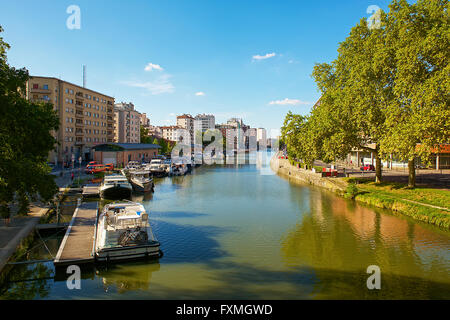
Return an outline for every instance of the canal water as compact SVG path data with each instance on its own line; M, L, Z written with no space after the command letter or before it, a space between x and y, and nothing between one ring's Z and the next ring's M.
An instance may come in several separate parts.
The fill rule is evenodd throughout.
M81 290L69 290L65 281L52 280L53 268L51 263L18 267L12 271L12 280L0 298L15 299L264 299L450 299L450 234L446 231L380 210L356 204L321 189L293 183L277 175L271 175L255 165L228 165L224 166L202 166L189 175L182 177L165 178L157 181L154 195L138 196L133 200L142 201L150 213L152 229L161 243L165 256L158 261L126 263L82 274ZM381 271L381 290L367 289L367 267L377 265ZM20 281L26 279L42 279L31 281Z

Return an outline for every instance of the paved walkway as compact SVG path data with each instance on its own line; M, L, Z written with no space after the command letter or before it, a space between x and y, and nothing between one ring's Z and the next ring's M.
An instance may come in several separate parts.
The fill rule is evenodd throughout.
M30 206L30 211L27 216L16 216L13 214L9 224L7 227L5 219L0 219L0 273L21 242L25 238L30 234L38 223L41 217L46 214L49 208L47 205L38 203ZM62 177L57 173L55 181L60 188L65 188L71 184L71 169L66 169ZM83 179L87 177L84 173L80 172L80 178ZM78 177L78 172L74 170L75 176L75 181Z

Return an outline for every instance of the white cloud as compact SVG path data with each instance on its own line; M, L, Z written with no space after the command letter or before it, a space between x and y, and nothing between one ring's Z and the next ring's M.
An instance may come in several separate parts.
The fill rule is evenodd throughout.
M271 58L276 56L276 53L268 53L263 56L259 55L255 55L251 58L254 60L263 60Z
M154 81L144 82L129 81L123 83L125 84L132 87L143 88L150 92L152 95L156 95L166 93L173 93L175 89L175 88L169 79L170 77L171 76L166 74L161 76Z
M155 70L162 71L164 70L160 65L151 63L148 63L145 68L145 71L150 71Z
M194 94L197 96L205 96L205 93L203 92L198 92Z
M283 100L278 100L272 101L268 104L273 105L310 105L313 103L309 102L303 101L296 99L292 99L286 98Z

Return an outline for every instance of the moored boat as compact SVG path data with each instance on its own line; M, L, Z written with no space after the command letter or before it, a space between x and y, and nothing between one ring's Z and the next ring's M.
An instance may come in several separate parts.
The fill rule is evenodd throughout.
M141 203L129 202L120 202L106 205L103 210L98 219L95 240L95 255L97 261L113 261L143 258L158 258L162 256L159 242L155 237L149 223L149 215Z
M154 184L153 180L150 176L150 172L148 171L141 170L137 170L135 171L131 171L129 172L130 176L130 182L134 190L138 192L147 192L154 191Z
M111 175L105 176L103 182L100 187L100 197L108 199L126 199L130 197L132 192L132 188L131 184L127 180L126 176L118 174Z
M161 177L166 175L166 169L165 167L162 159L152 159L150 163L149 169L152 175L156 177Z

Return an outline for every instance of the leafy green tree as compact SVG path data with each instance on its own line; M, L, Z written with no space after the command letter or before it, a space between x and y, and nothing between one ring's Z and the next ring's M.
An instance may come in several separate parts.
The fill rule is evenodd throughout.
M340 44L338 58L330 64L320 64L315 66L313 75L322 93L321 104L316 112L319 125L326 139L322 147L323 155L328 161L333 157L341 157L354 148L367 150L374 153L376 160L376 179L378 183L382 180L381 162L382 156L379 144L386 134L386 110L388 105L393 98L393 84L394 56L393 51L385 47L387 17L382 11L380 15L379 28L371 28L363 18L352 30L346 40Z
M141 125L140 128L140 139L141 143L145 143L147 144L151 143L151 136L149 136L149 132L148 128L145 128L145 127Z
M402 161L408 161L409 173L408 185L415 188L415 158L420 156L424 160L428 160L432 152L439 151L439 145L450 141L450 108L448 107L450 87L450 68L448 63L450 59L449 20L448 11L450 2L443 0L419 0L413 5L404 0L394 0L390 6L390 20L387 45L396 51L395 97L388 106L387 119L387 134L383 140L382 148L385 153L395 153Z
M46 162L50 151L54 148L56 141L50 132L58 129L59 120L53 108L52 104L32 103L24 98L24 92L26 92L26 83L29 78L28 71L24 69L16 69L8 65L6 52L10 47L0 36L0 167L0 210L3 216L9 217L10 206L16 199L19 207L19 213L26 213L30 202L39 199L49 201L58 190L50 169ZM0 26L0 33L4 30Z
M393 154L404 161L408 161L409 171L409 186L415 187L415 158L429 159L431 153L439 151L439 145L450 141L450 110L448 106L450 87L450 68L448 64L450 57L448 1L440 0L419 0L414 4L410 4L405 0L394 0L389 7L389 13L378 12L379 20L374 28L363 19L353 28L345 41L340 44L338 58L330 64L319 64L315 66L313 76L322 94L320 101L307 118L288 114L285 122L283 138L287 145L290 153L307 160L320 159L329 162L337 158L342 158L353 148L366 150L374 153L376 160L376 181L381 182L381 160Z

